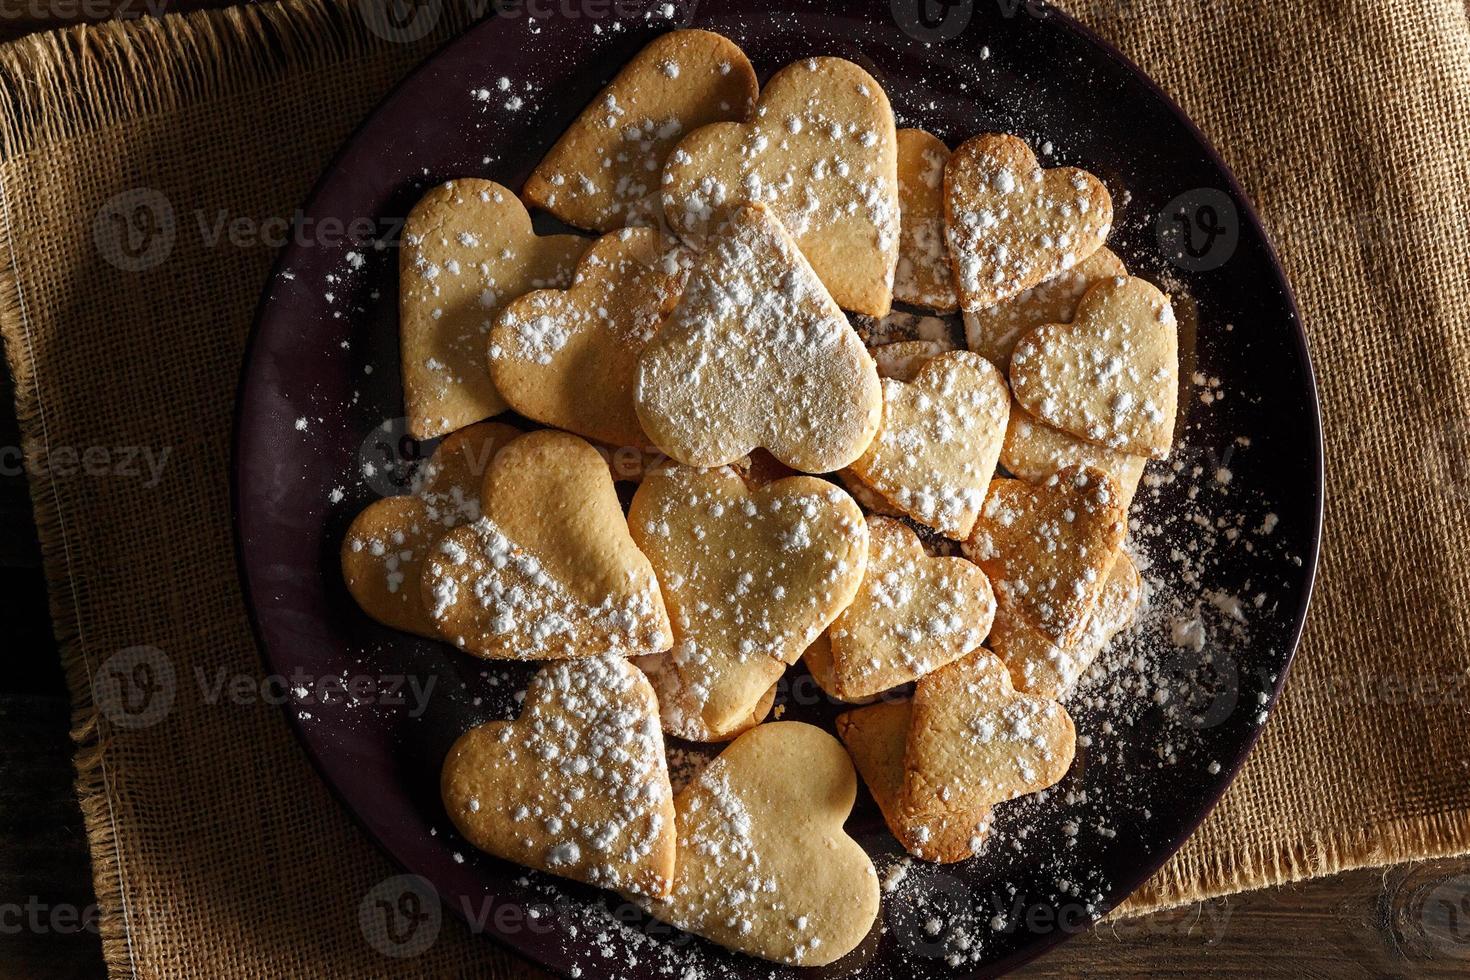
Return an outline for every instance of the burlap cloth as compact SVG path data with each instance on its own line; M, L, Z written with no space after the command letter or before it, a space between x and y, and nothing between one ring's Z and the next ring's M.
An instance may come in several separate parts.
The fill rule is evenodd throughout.
M75 701L80 796L89 831L107 962L115 973L148 976L361 976L398 968L366 944L355 917L363 895L393 870L317 780L277 708L208 705L185 677L166 724L118 730L95 711L88 677L115 650L145 644L166 650L181 672L259 671L236 578L226 477L233 394L253 305L273 255L270 247L209 247L206 230L222 217L289 215L353 124L444 32L411 46L378 41L354 14L322 2L298 2L35 37L0 49L0 318L24 430L55 620ZM1470 850L1470 739L1465 738L1470 596L1466 399L1470 346L1470 270L1464 240L1470 161L1470 35L1461 1L1242 4L1089 0L1073 8L1151 73L1208 133L1258 202L1296 289L1311 336L1325 415L1329 486L1326 545L1312 618L1285 697L1243 773L1203 827L1130 904L1138 911L1370 864ZM138 274L99 260L93 218L112 196L140 185L174 201L181 225L172 261ZM403 966L428 975L521 971L495 944L449 922L430 952ZM124 466L127 446L170 452L154 486L147 466Z

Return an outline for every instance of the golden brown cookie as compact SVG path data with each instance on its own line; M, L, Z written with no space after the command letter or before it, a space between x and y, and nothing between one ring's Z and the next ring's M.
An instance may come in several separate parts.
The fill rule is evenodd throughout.
M702 731L727 734L744 722L783 672L854 598L866 565L868 533L861 511L848 495L828 482L804 476L782 479L752 491L730 467L705 470L681 467L646 478L634 496L628 517L629 530L657 573L676 636L668 665L678 682L660 685L665 730L693 740Z
M1028 624L1058 646L1070 645L1080 637L1119 551L1126 529L1126 514L1121 506L1117 486L1105 472L1092 467L1070 467L1035 485L1012 479L994 480L972 535L964 546L964 554L984 568L996 593L999 612Z
M846 752L834 737L812 726L792 721L760 725L734 741L677 795L678 854L674 888L668 899L646 903L655 917L734 950L784 964L817 967L834 962L858 946L871 929L880 906L876 872L864 849L842 830L856 795L856 778Z
M1008 371L1015 344L1029 331L1043 324L1071 322L1075 316L1078 303L1089 288L1102 280L1127 274L1124 264L1109 248L1102 247L1071 268L993 306L965 312L963 317L967 344L970 349L987 357L1004 372Z
M956 349L955 332L951 327L951 321L943 317L931 315L922 315L900 310L895 310L880 318L856 315L850 318L855 330L866 345L871 349L887 344L913 340L924 340L944 343L948 349Z
M702 693L692 691L676 668L671 652L634 657L632 662L648 676L658 697L662 728L667 735L693 742L708 743L729 741L766 720L774 704L779 679L785 665L752 665L741 670L773 677L773 684L754 704L747 713L729 720L724 728L711 728L706 722L702 713Z
M983 571L964 557L927 557L917 535L900 521L875 516L869 519L869 548L866 574L853 602L836 618L829 631L836 688L843 700L851 701L881 693L914 680L980 646L989 632L995 613L995 598Z
M491 721L465 732L450 749L441 773L441 796L450 819L467 841L487 853L567 878L646 896L667 896L675 878L675 811L654 693L645 677L622 657L594 657L544 666L528 686L523 709L515 721Z
M569 290L538 290L514 300L501 311L490 333L489 360L492 381L511 407L529 418L618 447L644 447L650 444L637 418L633 397L639 356L679 297L688 272L689 256L651 228L630 228L604 235L582 257Z
M971 812L943 811L933 814L910 816L901 810L905 755L912 712L912 701L883 702L848 712L836 718L837 731L890 830L909 853L922 859L940 863L951 863L967 859L981 846L990 828L991 808L985 805Z
M1060 700L1069 695L1079 679L1116 634L1133 623L1142 599L1142 583L1137 569L1127 552L1121 552L1113 565L1084 630L1069 646L1057 646L1023 621L1008 613L997 616L988 644L1006 665L1017 689L1028 693Z
M1025 409L1013 402L1000 455L1000 464L1014 476L1031 483L1039 483L1068 466L1093 466L1108 473L1118 486L1120 506L1127 512L1147 462L1148 458L1115 451L1083 440L1033 419Z
M730 465L751 490L757 490L770 483L800 474L774 457L767 451L758 449Z
M858 458L876 433L882 407L879 380L870 356L780 223L761 205L738 208L710 239L690 275L679 304L641 355L635 404L644 429L659 447L688 465L705 467L729 464L760 446L793 469L816 473L836 470Z
M465 651L491 659L547 660L615 653L642 654L667 650L672 643L668 620L652 567L630 538L607 464L593 446L567 433L544 429L518 438L498 453L481 486L481 519L452 529L433 551L422 573L423 598L440 635Z
M648 474L682 465L657 448L641 449L626 446L610 447L604 444L594 444L608 461L615 482L640 483ZM797 474L795 470L781 463L764 450L757 450L729 464L753 490L767 483Z
M1028 333L1018 344L1012 358L1010 376L1016 400L1036 418L1090 442L1129 454L1166 458L1171 450L1178 395L1178 344L1176 320L1167 296L1146 281L1133 276L1102 280L1086 292L1071 323L1046 324Z
M341 548L341 567L349 592L367 614L387 626L438 639L438 634L422 600L420 580L422 566L435 544L451 528L480 517L479 495L482 477L499 449L522 433L506 424L487 422L466 427L445 438L417 473L413 493L379 500L366 507L351 523Z
M639 52L589 104L544 157L523 187L525 199L577 227L606 232L631 224L651 224L658 207L657 197L664 162L673 146L692 130L716 122L745 120L755 103L758 86L754 71L740 47L720 35L700 30L676 30L658 37Z
M897 133L898 184L901 228L898 260L894 280L894 297L900 301L946 313L956 311L958 304L945 236L945 218L943 176L950 150L936 137L920 129L899 129Z
M605 460L615 483L638 483L649 473L677 464L659 449L625 445L611 445L593 441L594 447Z
M819 57L788 65L766 83L750 123L717 123L692 132L670 154L663 173L663 204L669 226L696 247L702 246L710 225L726 210L746 202L767 204L795 240L818 277L841 308L882 317L890 308L900 229L897 188L897 147L892 111L883 90L865 70L841 58Z
M923 362L912 382L883 379L884 416L879 434L850 469L864 482L911 517L953 538L967 536L984 500L1005 433L1010 401L1003 377L989 361L970 351L953 351Z
M943 828L948 835L956 819L968 821L994 805L1051 787L1065 775L1075 753L1075 730L1070 716L1058 702L1016 692L1004 664L989 651L983 648L924 677L916 686L904 759L904 778L899 812L923 845L936 835L925 833L925 828Z
M802 660L808 671L819 688L834 701L855 704L864 704L875 699L870 697L856 698L846 698L838 692L831 644L828 632L822 632L803 653Z
M883 495L860 479L850 467L837 473L840 481L865 513L893 517L906 517L902 509L888 501Z
M987 133L968 140L952 154L945 170L946 233L961 310L982 310L1077 266L1105 243L1112 221L1112 202L1104 185L1088 171L1067 167L1044 170L1027 144L1014 136Z
M952 345L937 340L910 340L881 345L870 349L880 377L906 382L912 382L923 365L935 357L955 349Z
M404 227L400 261L400 337L403 387L410 432L419 439L441 435L504 412L506 404L492 384L485 360L487 337L494 318L505 303L534 288L565 287L588 241L576 235L536 236L525 208L511 191L489 180L463 179L446 183L428 192L411 211Z

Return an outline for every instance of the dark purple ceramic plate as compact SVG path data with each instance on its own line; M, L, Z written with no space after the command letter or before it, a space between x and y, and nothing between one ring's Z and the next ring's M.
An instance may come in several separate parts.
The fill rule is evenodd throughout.
M345 147L304 209L301 241L286 250L265 292L241 381L234 478L241 566L267 671L293 679L289 714L311 758L351 812L411 874L362 899L364 934L388 955L409 955L431 941L440 906L420 901L431 891L475 926L549 967L586 976L682 976L688 964L711 976L787 976L799 972L734 955L645 920L604 894L537 875L476 853L455 836L437 799L437 767L452 739L476 723L506 714L528 675L376 626L353 605L338 572L337 548L349 520L375 496L403 491L412 462L430 449L403 438L396 335L396 224L426 188L452 177L485 176L517 188L541 154L615 70L655 34L688 23L724 32L745 47L763 78L795 58L827 53L858 61L885 86L902 125L925 127L953 144L976 132L1004 129L1050 147L1052 162L1085 165L1107 181L1119 208L1112 244L1135 273L1157 281L1176 296L1184 361L1179 448L1171 464L1152 464L1132 514L1136 548L1153 589L1143 627L1112 647L1070 703L1081 734L1076 764L1056 791L1002 810L986 853L956 866L907 865L864 792L848 828L871 852L888 889L878 924L862 947L822 976L923 977L997 972L1035 955L1114 907L1181 844L1219 797L1256 739L1283 680L1305 616L1317 552L1322 484L1319 419L1307 350L1290 292L1249 203L1204 138L1138 70L1063 16L1033 4L960 4L925 22L910 3L821 6L780 0L710 1L607 13L611 4L553 4L550 18L504 17L481 23L434 56L383 103ZM785 716L828 725L835 712L798 666L782 685Z

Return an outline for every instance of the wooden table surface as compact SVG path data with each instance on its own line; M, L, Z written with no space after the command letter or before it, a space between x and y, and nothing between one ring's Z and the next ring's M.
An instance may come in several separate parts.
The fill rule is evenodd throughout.
M1470 858L1353 872L1295 885L1233 896L1150 916L1101 924L1069 941L1017 975L1040 977L1224 976L1229 977L1470 977ZM8 372L0 383L0 616L6 630L9 668L0 678L0 977L91 977L103 975L88 851L74 787L69 703L46 610L46 597L25 478L15 460L19 439ZM0 41L55 26L108 18L110 10L131 17L229 4L230 0L0 0ZM411 968L385 960L385 974L411 975Z

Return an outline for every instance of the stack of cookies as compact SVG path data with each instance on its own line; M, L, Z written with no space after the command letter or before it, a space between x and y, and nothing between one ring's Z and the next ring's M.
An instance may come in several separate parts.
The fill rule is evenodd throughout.
M1056 784L1072 762L1076 733L1062 700L1106 643L1134 620L1143 590L1124 546L1128 506L1146 461L1169 454L1178 388L1176 325L1168 299L1106 249L1113 208L1105 186L1084 170L1044 167L1021 139L979 134L953 150L922 130L897 130L885 92L863 68L838 58L813 58L782 68L762 88L740 48L714 33L689 30L662 35L633 59L562 135L518 194L489 180L460 179L429 192L408 219L401 261L401 345L406 408L414 436L443 438L409 495L375 502L354 521L341 550L345 579L364 611L384 623L492 660L543 661L516 720L485 723L461 736L442 766L442 799L458 831L484 852L634 897L655 916L736 950L792 965L826 965L855 948L879 911L879 882L867 853L842 831L861 775L896 838L919 859L961 861L984 846L993 808ZM832 698L852 704L832 735L805 723L768 722L779 681L799 658ZM731 744L676 795L666 765L665 738ZM647 462L625 513L608 459L630 453ZM528 204L597 237L534 234Z

